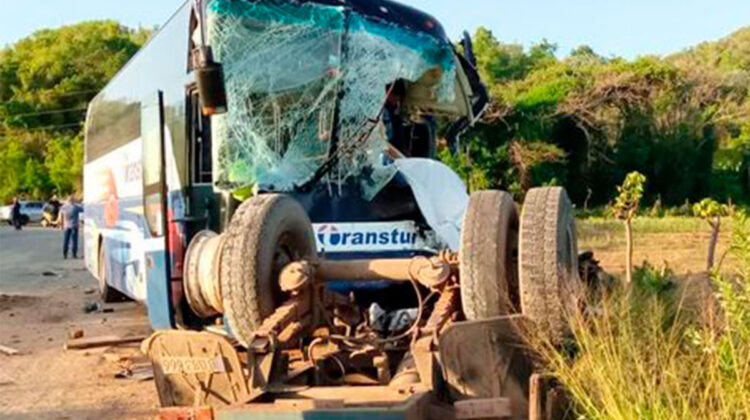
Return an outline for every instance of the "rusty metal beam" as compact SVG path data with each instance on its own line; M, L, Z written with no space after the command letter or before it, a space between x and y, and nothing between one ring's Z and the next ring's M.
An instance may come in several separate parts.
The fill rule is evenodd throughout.
M315 262L315 269L317 277L323 281L375 281L379 280L398 281L406 281L415 280L428 287L436 287L445 282L456 269L452 263L440 256L433 257L421 257L393 259L367 259L336 261L330 260L320 260Z
M368 259L339 261L329 260L321 260L316 263L316 273L319 278L325 281L374 281L378 280L401 281L410 281L409 269L413 260L410 258L403 258L401 259Z

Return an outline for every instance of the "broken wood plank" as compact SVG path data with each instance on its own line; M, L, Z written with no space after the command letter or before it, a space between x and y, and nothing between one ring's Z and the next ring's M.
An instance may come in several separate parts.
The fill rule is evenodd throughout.
M111 336L102 336L100 337L96 337L73 339L68 340L64 347L66 350L83 349L106 346L126 344L139 343L148 338L144 336L127 337Z
M0 346L0 352L10 356L16 355L20 353L18 350L13 348L1 345Z

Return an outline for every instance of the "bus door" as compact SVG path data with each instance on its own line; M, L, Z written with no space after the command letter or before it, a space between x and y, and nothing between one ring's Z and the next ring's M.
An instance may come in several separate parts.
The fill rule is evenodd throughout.
M142 173L143 185L143 209L148 231L144 242L146 287L147 291L147 307L151 325L155 329L168 329L173 327L173 309L171 304L170 269L167 241L167 194L165 152L163 93L159 91L150 97L143 100L141 106Z

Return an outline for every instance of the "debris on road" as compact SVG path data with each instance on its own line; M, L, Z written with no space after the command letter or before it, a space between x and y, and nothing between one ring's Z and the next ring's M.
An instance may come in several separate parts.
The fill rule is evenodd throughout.
M86 302L83 309L85 313L100 312L102 308L102 305L98 302Z
M94 288L89 288L85 290L84 289L84 294L88 294L86 295L92 294L96 292L96 289Z
M153 367L150 359L138 350L134 349L125 349L125 353L117 350L113 351L109 350L101 356L106 361L116 366L119 371L113 376L118 379L129 379L139 381L151 380L154 376Z
M122 379L129 379L137 381L145 381L154 379L154 374L152 366L148 365L130 369L125 369L115 374L115 378Z
M78 339L83 337L84 335L84 331L80 329L76 329L74 330L70 330L68 333L68 338L71 339Z
M143 336L127 337L111 336L100 336L102 337L81 338L68 340L64 347L67 350L75 350L117 345L139 343L147 338Z
M110 313L114 312L114 309L110 307L105 307L99 302L86 302L82 310L86 313L91 313L95 312L100 313Z
M11 356L19 354L20 352L16 349L9 347L1 345L0 346L0 352L1 352L9 356Z

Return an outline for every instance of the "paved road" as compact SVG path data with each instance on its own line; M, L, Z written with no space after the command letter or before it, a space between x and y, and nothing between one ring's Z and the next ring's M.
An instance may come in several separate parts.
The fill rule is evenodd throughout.
M95 279L85 270L83 260L63 260L62 255L62 232L58 229L31 227L18 231L3 225L0 229L0 293L11 294L35 294L52 292L60 282L60 277L65 276L67 285L73 284L90 286L95 284ZM81 243L78 250L82 249ZM81 250L79 257L83 254Z

